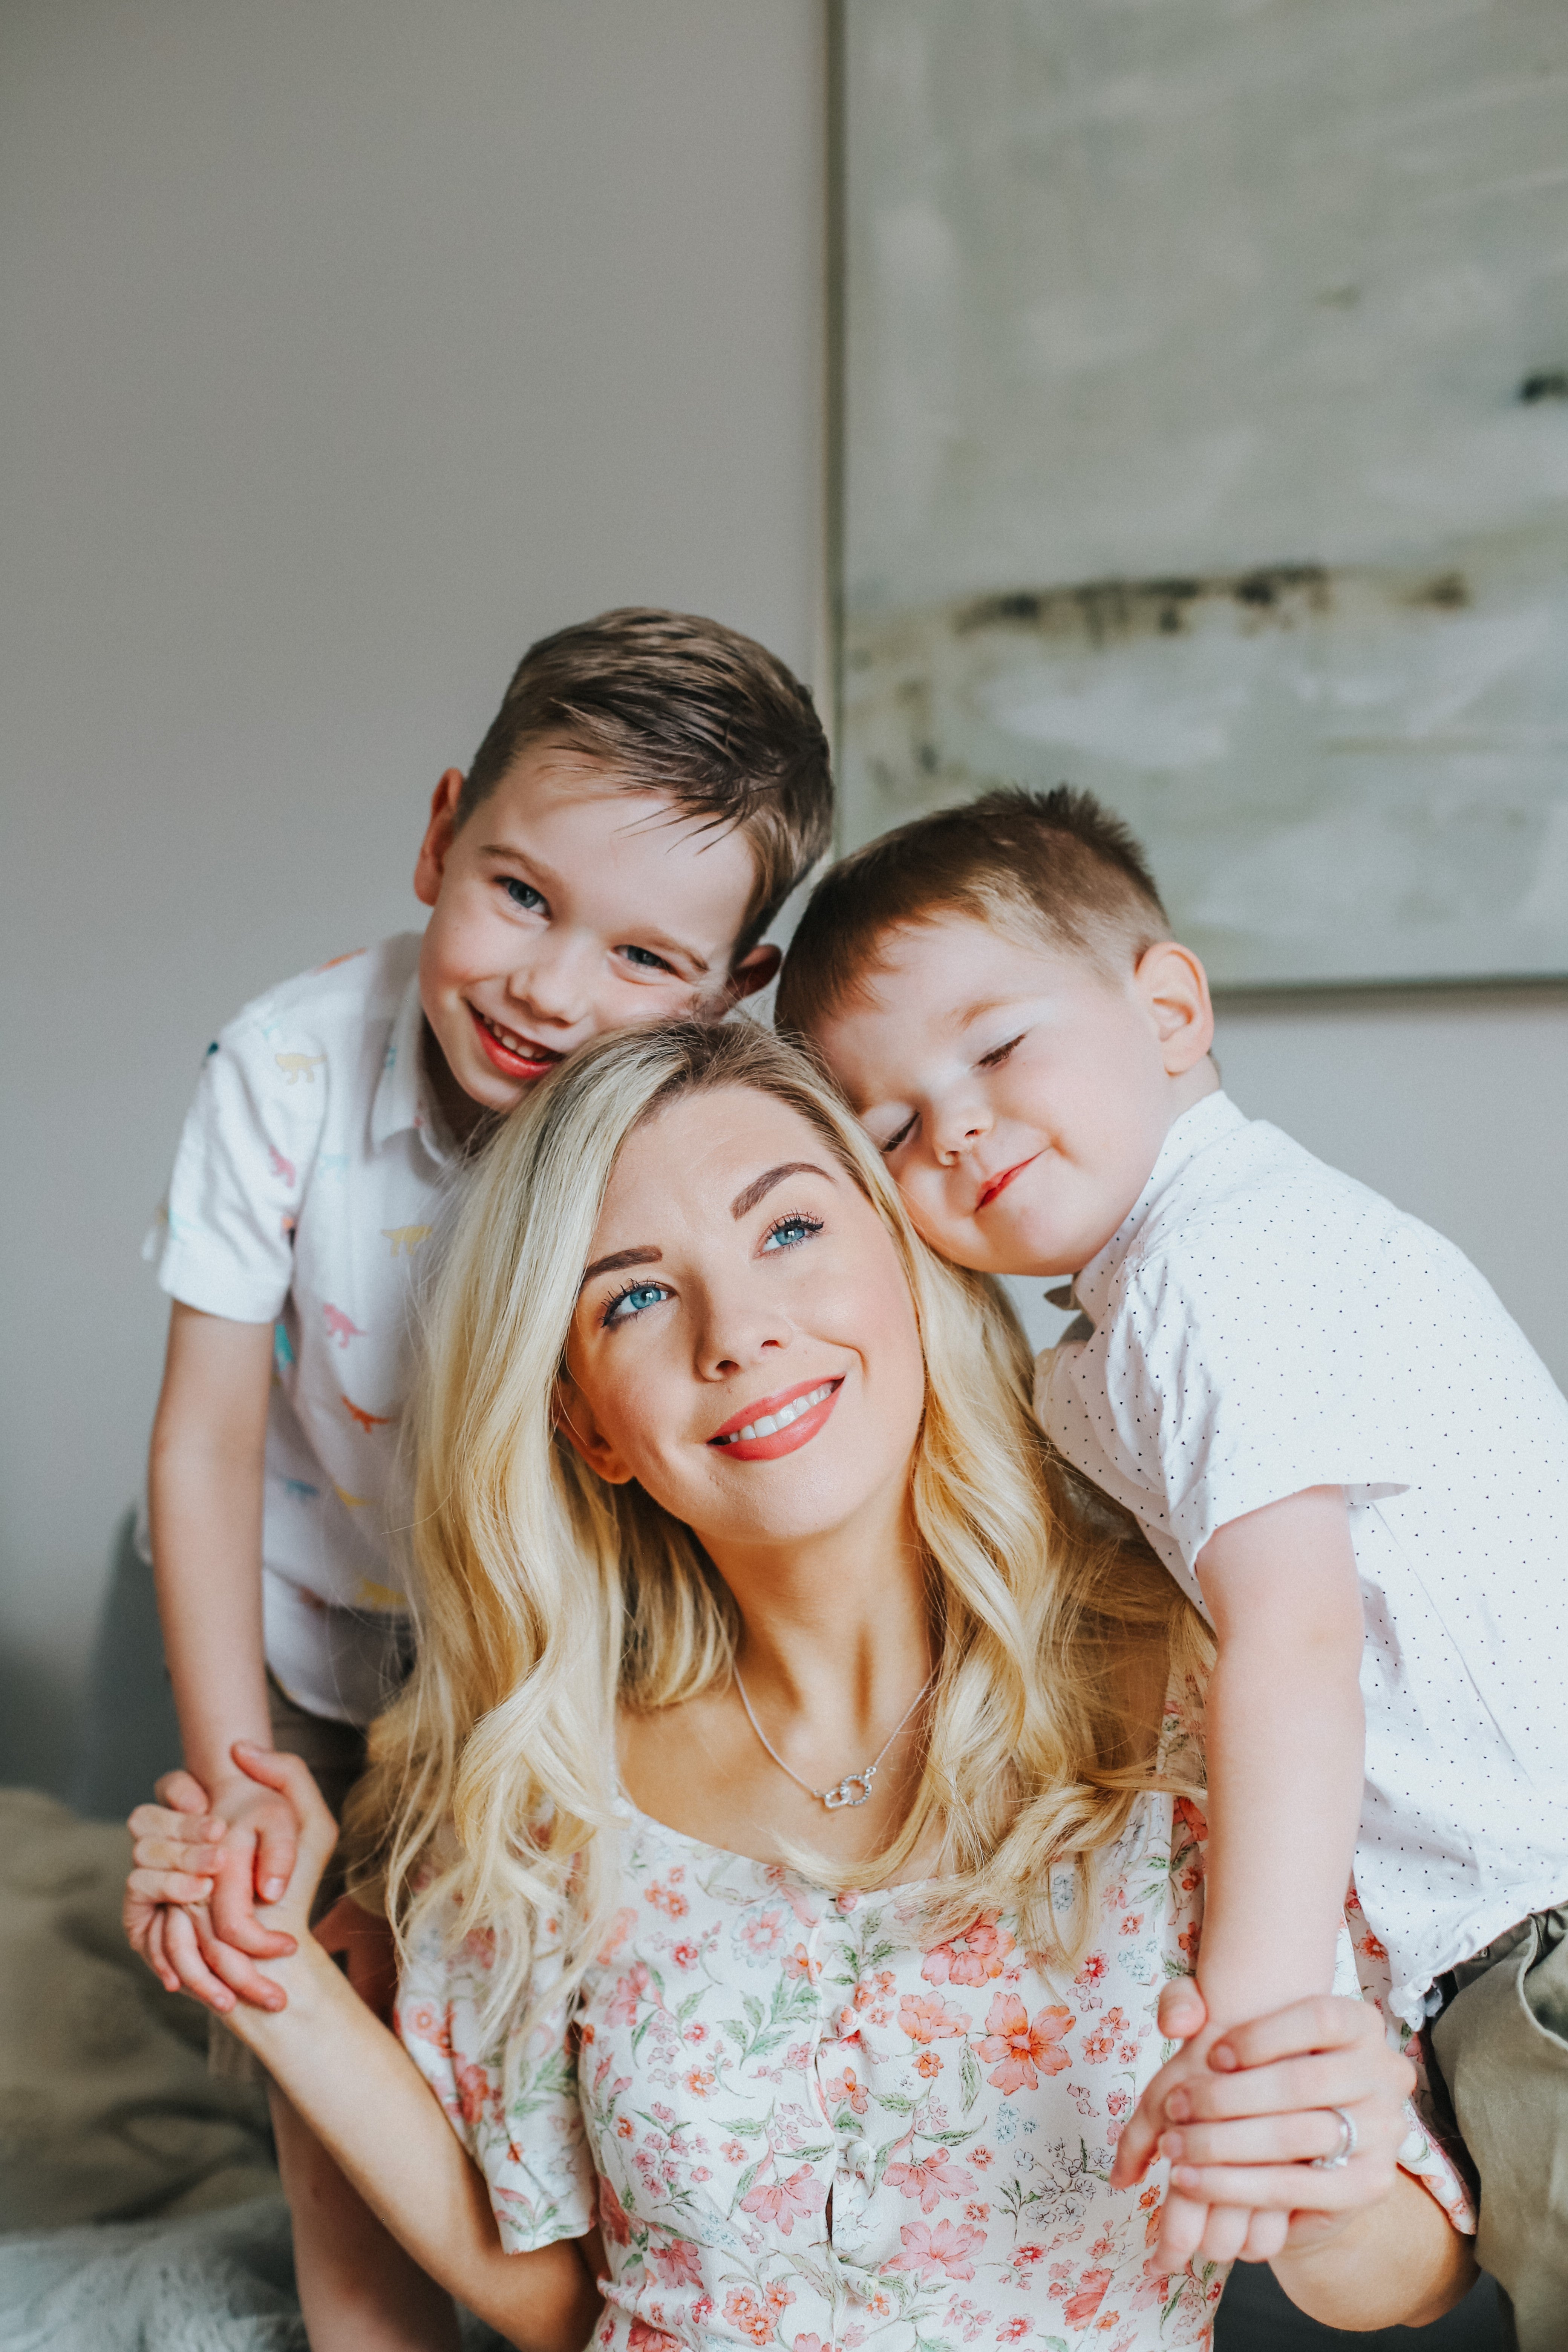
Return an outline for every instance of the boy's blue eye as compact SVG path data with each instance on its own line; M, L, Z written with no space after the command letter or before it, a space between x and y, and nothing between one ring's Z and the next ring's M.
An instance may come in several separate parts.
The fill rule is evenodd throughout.
M602 1318L603 1325L607 1328L628 1321L669 1296L665 1286L656 1283L643 1283L630 1286L615 1296L607 1304Z
M626 945L621 951L626 959L640 968L668 973L672 971L672 967L663 959L650 950L633 945Z
M540 891L515 877L502 877L502 887L515 907L529 912L543 910L546 903Z
M764 1251L795 1247L823 1230L822 1221L805 1215L791 1214L779 1219L770 1229L763 1245Z

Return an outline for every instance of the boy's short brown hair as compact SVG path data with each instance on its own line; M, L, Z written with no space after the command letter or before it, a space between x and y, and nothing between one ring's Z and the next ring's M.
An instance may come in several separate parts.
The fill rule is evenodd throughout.
M830 868L814 891L790 944L779 985L775 1018L780 1027L806 1036L841 1008L877 963L879 947L890 931L953 914L1046 941L1110 969L1131 967L1149 945L1170 935L1170 922L1141 848L1129 829L1089 793L1062 785L1045 793L999 788L964 805L921 817L879 838Z
M610 611L541 640L528 648L469 769L456 812L458 826L496 789L527 746L547 740L571 748L613 770L629 787L665 794L679 810L717 831L740 829L756 857L757 883L734 948L738 955L751 947L831 842L833 793L827 742L809 692L762 645L710 619L656 608L628 607Z

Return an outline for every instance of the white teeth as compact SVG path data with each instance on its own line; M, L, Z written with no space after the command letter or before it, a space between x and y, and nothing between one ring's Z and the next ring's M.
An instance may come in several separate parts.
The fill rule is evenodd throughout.
M520 1058L527 1060L555 1058L532 1043L506 1029L489 1016L481 1014L481 1018L492 1035L509 1050Z
M834 1383L828 1382L782 1407L773 1415L765 1415L718 1442L728 1444L767 1437L787 1427L832 1394Z

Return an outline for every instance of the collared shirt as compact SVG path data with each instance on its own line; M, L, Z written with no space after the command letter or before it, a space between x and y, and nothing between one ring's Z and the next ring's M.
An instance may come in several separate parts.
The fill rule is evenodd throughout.
M1320 1484L1344 1487L1366 1621L1361 1680L1366 1713L1366 1776L1354 1879L1368 1921L1391 1955L1394 2011L1415 2021L1432 1980L1522 1916L1568 1894L1568 1403L1479 1273L1443 1238L1216 1093L1175 1121L1134 1209L1073 1286L1087 1322L1039 1360L1035 1400L1043 1426L1068 1460L1134 1514L1180 1586L1204 1608L1194 1564L1215 1530L1243 1515Z
M283 983L249 1003L210 1048L182 1135L166 1202L142 1248L170 1296L216 1317L275 1326L273 1381L268 1418L262 1549L266 1656L272 1673L301 1707L334 1719L365 1723L384 1705L408 1664L405 1479L399 1438L409 1373L410 1306L457 1165L424 1077L417 934L403 934Z

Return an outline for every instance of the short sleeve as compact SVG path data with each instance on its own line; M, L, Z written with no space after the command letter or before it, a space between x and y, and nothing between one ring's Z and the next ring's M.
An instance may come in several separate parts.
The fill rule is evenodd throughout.
M1110 1410L1122 1446L1138 1461L1138 1476L1162 1496L1167 1525L1189 1572L1214 1532L1232 1520L1313 1486L1337 1484L1359 1502L1401 1492L1411 1481L1407 1445L1372 1376L1373 1360L1353 1311L1296 1285L1282 1267L1274 1282L1237 1281L1215 1264L1201 1286L1185 1282L1157 1261L1140 1268L1119 1318L1105 1367Z
M159 1286L177 1300L207 1313L241 1322L266 1323L277 1318L289 1294L293 1272L292 1236L301 1194L321 1134L327 1092L326 1056L297 1052L280 1056L271 1051L261 1024L242 1015L209 1051L180 1139L166 1202L143 1244L142 1256L156 1265Z
M586 2233L596 2217L596 2184L578 2098L576 2050L570 1996L552 2003L552 1986L560 1980L559 1940L553 1923L545 1923L514 2017L538 2004L531 2027L504 2021L486 2032L479 2022L493 1958L493 1943L477 1933L448 1948L439 1916L416 1921L414 1944L401 1979L395 2022L400 2037L485 2179L504 2251L520 2253Z

